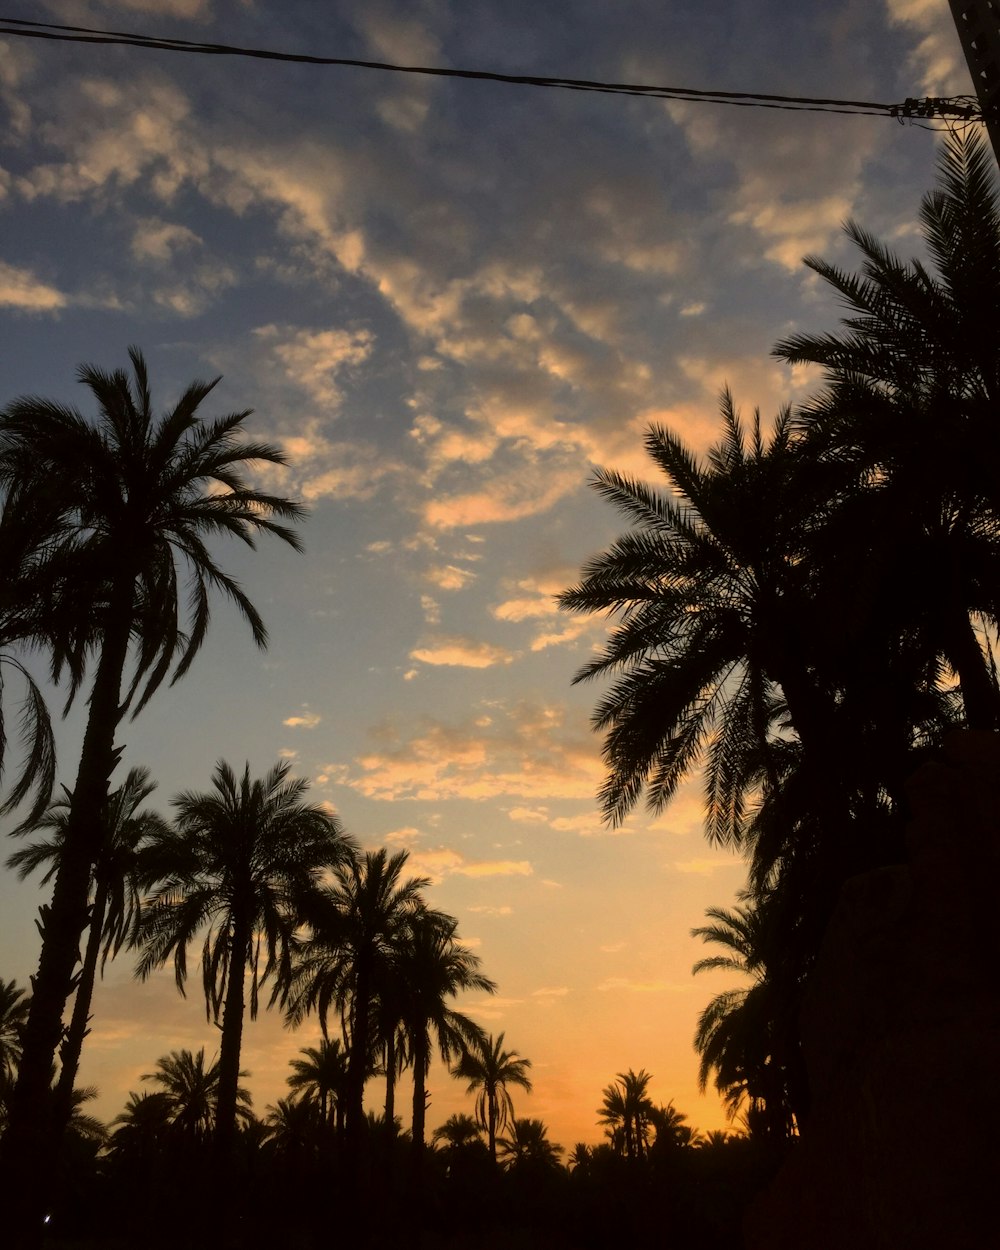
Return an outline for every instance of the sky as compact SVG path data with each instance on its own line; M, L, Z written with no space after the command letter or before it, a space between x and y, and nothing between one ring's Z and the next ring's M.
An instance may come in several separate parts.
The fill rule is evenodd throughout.
M607 634L607 620L561 614L554 599L625 526L587 484L599 465L656 480L641 441L650 422L665 424L702 452L717 435L720 388L728 384L745 413L804 399L816 377L769 358L778 337L835 324L836 302L800 259L809 252L852 266L840 224L853 216L906 255L917 251L916 208L933 181L937 133L889 119L757 109L0 37L0 405L32 393L92 410L74 375L80 362L120 368L132 343L144 350L161 410L195 377L221 377L205 415L254 408L247 429L282 446L290 462L259 481L309 505L302 556L277 543L216 553L262 611L272 639L262 654L233 610L218 604L211 635L190 674L121 730L126 766L146 765L160 784L150 803L165 814L181 789L208 789L218 759L260 775L284 758L365 848L403 849L500 989L457 1004L533 1064L534 1093L515 1092L515 1113L543 1119L556 1143L598 1142L601 1090L626 1068L649 1070L654 1101L671 1101L702 1131L726 1125L719 1097L699 1094L693 1036L700 1011L733 977L690 972L706 949L690 932L710 906L731 906L745 878L739 857L704 840L697 778L658 816L638 809L619 830L604 826L594 798L602 779L601 742L588 723L601 686L570 682ZM894 102L972 90L946 0L757 0L327 0L8 1L5 16L365 60L749 92ZM219 1049L195 979L183 999L169 969L140 985L126 953L98 987L80 1081L99 1086L95 1112L110 1121L161 1056L178 1047ZM243 1057L258 1114L287 1092L288 1061L318 1037L315 1021L289 1033L273 1012L246 1027ZM37 961L37 889L0 870L0 976L26 983ZM440 1065L430 1077L429 1129L473 1102ZM79 707L59 727L60 782L72 784L83 721Z

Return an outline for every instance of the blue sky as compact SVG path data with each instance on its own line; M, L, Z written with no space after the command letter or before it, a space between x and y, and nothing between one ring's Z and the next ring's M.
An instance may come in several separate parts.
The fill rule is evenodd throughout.
M192 377L224 375L205 412L255 409L247 428L284 446L291 463L262 480L310 504L303 557L275 545L219 553L263 611L273 642L263 655L224 604L195 669L123 732L127 762L151 768L161 811L181 788L207 788L216 759L262 772L285 757L364 845L406 848L501 990L465 1008L534 1063L535 1093L516 1108L546 1120L556 1141L596 1140L601 1088L627 1066L652 1071L654 1098L674 1102L702 1129L724 1123L717 1098L698 1096L692 1038L698 1013L726 977L689 975L703 948L688 935L709 905L729 905L742 881L740 862L702 839L696 781L655 820L639 811L614 835L602 826L593 798L601 779L600 742L587 723L599 689L569 685L607 625L559 614L552 599L622 527L586 484L596 465L653 477L641 447L646 425L662 421L702 450L715 437L719 390L728 382L746 412L803 398L812 378L769 359L771 344L794 328L831 325L838 310L800 258L809 252L852 264L839 225L852 215L908 254L920 196L933 182L936 134L882 119L782 112L0 37L0 404L26 392L87 406L73 375L82 360L117 368L138 343L164 407ZM833 0L821 6L787 2L402 0L262 3L185 0L52 3L9 5L11 16L360 59L742 91L886 101L971 89L945 0ZM111 1118L161 1053L216 1043L195 992L180 1000L167 973L139 987L122 957L99 992L81 1079L100 1085L99 1111ZM314 1035L264 1018L247 1030L245 1057L259 1111L282 1094L288 1059ZM0 878L0 975L26 981L35 963L35 890ZM431 1079L430 1127L469 1103L441 1071ZM60 730L62 781L71 781L80 729L77 713Z

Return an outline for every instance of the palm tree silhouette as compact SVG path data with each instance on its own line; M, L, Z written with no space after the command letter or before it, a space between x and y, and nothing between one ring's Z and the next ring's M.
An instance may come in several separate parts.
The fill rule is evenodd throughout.
M373 1062L380 1040L375 1034L379 986L390 974L397 939L411 917L424 907L422 892L430 883L423 877L402 878L408 856L405 851L389 856L383 848L337 865L333 884L315 894L309 919L313 937L299 955L285 998L290 1022L299 1023L310 1011L316 1011L324 1030L331 1007L338 1011L348 1048L345 1137L348 1159L356 1161L365 1123L363 1100L365 1082L375 1067Z
M316 888L321 875L351 852L337 819L324 807L303 802L307 781L288 779L289 763L277 763L262 780L251 780L248 764L239 780L226 762L216 765L211 793L184 792L171 801L177 812L176 823L153 837L145 850L143 871L148 884L157 886L144 911L139 940L144 946L136 971L143 979L172 957L178 989L184 994L188 943L207 926L201 963L207 1014L221 1024L216 1145L221 1160L230 1158L235 1135L241 1043L246 1002L244 980L249 971L249 1017L257 1017L260 987L272 977L278 987L289 978L295 936L309 892Z
M159 1114L165 1110L168 1123L174 1132L190 1143L206 1142L213 1134L217 1121L221 1084L221 1066L218 1060L206 1066L205 1051L203 1047L195 1053L184 1048L157 1059L155 1071L141 1075L141 1079L155 1084L162 1099L159 1109L143 1106L143 1113ZM244 1114L250 1109L251 1099L247 1090L238 1085L236 1096L237 1113ZM129 1114L130 1123L137 1115L139 1098L133 1094L135 1101Z
M503 1130L513 1119L513 1103L507 1085L517 1085L530 1093L532 1087L528 1072L532 1061L518 1056L516 1052L502 1049L505 1035L502 1031L495 1039L492 1035L479 1040L463 1055L451 1071L454 1077L467 1081L467 1093L477 1092L476 1116L480 1124L487 1129L491 1161L497 1165L497 1133Z
M41 917L42 947L5 1148L15 1195L14 1227L27 1245L36 1234L43 1195L47 1128L35 1114L45 1096L88 914L88 898L109 778L118 760L114 736L128 709L135 716L169 675L174 682L186 673L207 635L212 594L221 591L245 618L258 645L266 644L266 632L258 612L238 584L217 564L204 539L227 535L253 546L256 534L271 534L297 548L299 539L282 521L300 518L301 506L251 487L245 472L254 462L284 463L284 455L273 446L241 438L247 411L204 422L196 412L217 383L194 382L163 417L154 416L145 361L137 348L131 348L132 376L84 365L78 374L98 403L98 417L91 421L74 409L33 397L16 400L0 415L0 484L8 496L53 517L65 579L60 594L72 604L77 625L60 651L71 673L71 699L79 688L86 659L93 657L95 668L86 727L67 830L66 852L61 858L50 905Z
M706 957L694 964L694 974L707 970L728 970L751 980L750 986L719 992L701 1013L695 1037L695 1047L700 1056L699 1087L703 1092L712 1073L732 1119L746 1105L746 1114L758 1133L779 1138L790 1136L796 1127L790 1085L795 1079L788 1069L794 1058L789 1048L797 1046L797 997L789 999L770 976L767 963L769 948L774 939L769 916L760 899L747 898L747 904L728 909L711 907L705 913L714 923L693 929L691 934L722 947L724 953Z
M28 1016L29 1000L25 992L13 979L7 982L0 980L0 1080L7 1084L14 1080L21 1057L23 1028Z
M482 1126L472 1117L463 1113L454 1113L432 1133L432 1144L450 1153L466 1149L482 1141Z
M517 1118L512 1121L510 1136L501 1138L498 1143L503 1164L506 1170L513 1172L544 1170L551 1170L558 1167L563 1148L549 1141L546 1127L540 1119Z
M1000 726L1000 694L990 656L976 629L980 621L995 629L1000 611L997 592L1000 497L992 468L1000 451L995 415L1000 396L1000 202L993 156L978 135L952 136L941 148L937 188L924 198L920 211L921 230L936 273L919 260L904 261L854 221L844 228L864 260L857 275L810 256L804 262L834 289L848 313L838 334L793 334L777 344L773 352L784 361L818 363L824 370L824 390L798 414L815 461L840 465L842 481L836 529L851 546L850 575L844 577L844 616L860 613L879 621L886 636L898 640L905 629L919 637L927 682L939 683L941 659L958 675L968 725L992 730ZM917 572L935 569L933 592Z
M598 1109L599 1123L604 1124L615 1149L631 1160L638 1160L647 1153L650 1121L654 1108L647 1092L651 1076L644 1068L637 1073L630 1069L626 1072L618 1074L616 1080L604 1089L602 1106Z
M54 1097L53 1115L57 1129L68 1122L72 1109L72 1097L84 1039L88 1031L91 1004L98 965L102 974L108 959L116 956L130 934L139 915L140 889L137 874L139 847L146 838L165 829L165 823L157 813L137 810L156 788L146 768L131 768L123 784L106 799L103 812L100 850L93 869L93 890L88 937L75 994L70 1025L60 1046L60 1070ZM16 869L21 880L37 869L48 865L42 883L48 882L56 872L65 847L71 804L71 795L53 804L34 828L52 831L52 837L28 844L8 857L7 866Z
M291 1090L312 1100L318 1106L321 1123L328 1129L335 1127L342 1131L346 1093L347 1055L339 1039L322 1038L318 1047L303 1047L299 1053L304 1058L293 1058L290 1062L293 1071L286 1081Z
M448 1005L449 1000L466 990L495 993L497 984L479 971L480 959L456 940L457 920L438 912L420 909L409 917L398 938L393 958L402 988L403 1024L413 1070L412 1135L415 1157L418 1161L425 1146L426 1082L434 1049L447 1064L473 1047L482 1050L485 1036L478 1025Z
M644 446L671 484L667 495L608 469L597 472L593 486L636 524L586 566L582 582L560 595L560 606L573 611L618 613L621 621L602 652L576 673L575 682L612 674L615 682L594 711L594 726L607 731L603 753L609 772L600 794L607 820L620 824L645 789L648 807L660 811L680 783L705 755L709 835L727 841L739 838L746 792L757 782L773 726L789 710L798 734L826 742L828 705L810 673L812 657L805 653L806 565L802 562L815 516L814 489L805 482L789 409L780 412L768 442L757 411L747 432L727 390L722 397L723 436L701 465L679 437L660 426L649 427Z

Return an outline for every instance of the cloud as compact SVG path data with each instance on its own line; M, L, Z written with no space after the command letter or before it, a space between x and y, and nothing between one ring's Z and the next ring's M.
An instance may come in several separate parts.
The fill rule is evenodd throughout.
M194 231L183 225L164 221L158 218L145 218L136 223L130 248L134 257L141 261L164 263L171 261L178 252L187 251L203 245L203 241Z
M492 877L527 876L534 875L531 862L520 860L469 860L458 851L443 846L431 849L412 849L406 867L411 876L427 876L432 882L437 883L450 876L458 876L476 879Z
M513 908L508 905L484 905L467 906L466 910L473 914L481 914L490 917L505 917L513 914Z
M0 261L0 305L32 313L54 312L66 307L69 302L68 297L56 288L40 280L29 270L13 266Z
M304 710L301 714L291 716L283 720L283 725L294 728L302 728L311 729L317 726L321 723L322 717L318 714Z
M259 327L253 332L279 363L289 381L306 392L312 402L327 415L339 408L343 398L338 379L342 373L358 366L370 357L375 338L366 328L309 330L271 324Z
M508 796L536 802L567 798L592 800L603 775L599 749L583 720L567 727L564 708L522 701L510 707L500 705L488 725L477 724L475 716L453 726L424 717L416 725L387 721L372 732L373 746L348 765L329 765L327 774L366 797L390 801L411 798L436 801L452 798L479 799Z
M471 570L459 568L451 564L443 566L436 566L426 571L424 575L430 582L443 590L454 591L465 588L475 580L476 574Z
M678 985L663 981L638 981L623 977L608 977L595 987L600 992L617 992L622 991L639 994L655 994L667 992L687 992L690 988L685 985Z
M565 997L570 993L569 988L565 986L559 986L557 987L542 987L531 992L532 997L541 997L545 998L560 997Z
M498 664L510 664L515 658L514 654L504 648L466 638L438 636L430 639L423 645L414 649L409 653L411 659L433 666L448 666L480 669L492 667Z

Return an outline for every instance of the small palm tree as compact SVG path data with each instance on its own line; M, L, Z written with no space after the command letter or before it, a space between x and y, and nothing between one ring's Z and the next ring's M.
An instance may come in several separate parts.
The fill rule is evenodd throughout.
M320 876L350 854L351 846L335 817L324 807L303 802L307 781L288 779L289 764L280 762L261 780L251 780L248 765L239 780L226 762L218 763L210 793L185 792L172 800L177 812L176 824L151 839L144 855L144 876L156 889L145 909L138 939L144 948L136 970L143 979L172 957L178 989L185 993L188 943L207 926L202 955L202 980L208 1016L222 1022L216 1143L221 1158L229 1158L233 1144L238 1104L238 1079L245 1005L244 979L249 970L249 1007L251 1020L257 1016L260 988L271 978L278 988L289 979L295 938L310 892L318 887Z
M563 1148L550 1142L547 1137L547 1128L540 1119L519 1118L512 1121L510 1137L500 1138L498 1143L503 1164L506 1170L514 1172L558 1169Z
M347 1055L339 1039L322 1038L318 1047L303 1047L299 1053L302 1057L289 1060L293 1070L286 1083L294 1093L310 1099L318 1107L321 1124L329 1128L335 1124L342 1130L347 1076Z
M495 1038L491 1035L479 1040L464 1054L452 1070L452 1075L467 1082L467 1093L477 1092L476 1116L480 1124L487 1130L490 1156L495 1166L497 1160L497 1133L505 1128L513 1119L513 1102L507 1085L517 1085L530 1093L532 1086L528 1073L532 1062L502 1048L505 1034L501 1033Z
M711 908L705 913L714 923L692 930L692 935L722 947L724 952L700 960L692 971L727 970L750 980L749 986L723 991L714 997L700 1015L694 1045L700 1055L699 1086L703 1091L713 1071L717 1088L724 1097L730 1118L737 1116L744 1104L759 1133L783 1138L794 1132L795 1121L790 1094L790 1048L796 1045L797 998L789 1001L769 974L766 955L771 938L766 908L750 900L732 909Z
M206 1067L205 1052L203 1047L196 1054L186 1049L173 1051L157 1060L155 1071L141 1075L143 1080L148 1080L159 1086L170 1124L174 1131L190 1142L204 1142L211 1136L215 1127L220 1095L220 1064L218 1059ZM239 1114L243 1114L250 1109L251 1099L247 1090L238 1086L236 1101Z
M450 1153L460 1151L482 1141L482 1126L472 1117L463 1113L455 1113L432 1133L432 1143Z
M604 1089L602 1106L598 1110L599 1122L605 1125L613 1146L631 1160L642 1158L648 1151L648 1133L653 1106L647 1092L652 1076L643 1069L637 1073L630 1069L625 1073L618 1074L616 1081Z

